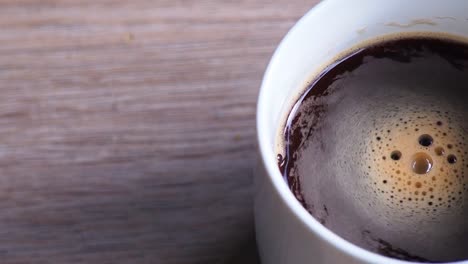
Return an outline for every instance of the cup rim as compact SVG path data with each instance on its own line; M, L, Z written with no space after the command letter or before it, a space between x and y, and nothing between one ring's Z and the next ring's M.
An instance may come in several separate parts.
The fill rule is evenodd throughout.
M289 31L279 44L271 58L264 74L258 98L256 113L256 123L257 139L262 165L266 170L268 177L281 199L294 215L310 232L316 234L319 238L340 251L360 261L371 263L406 264L413 264L417 262L401 260L381 255L368 250L349 242L321 224L306 210L294 196L285 182L277 166L277 162L274 157L270 152L271 145L268 138L261 136L269 132L265 131L268 127L266 115L268 114L265 110L268 103L265 99L265 94L269 92L267 88L271 86L270 80L272 75L272 66L278 63L278 54L285 50L287 43L296 30L306 25L307 21L312 17L317 16L333 0L322 0L310 9ZM462 261L447 262L445 263L462 264L468 264L468 260L460 260Z

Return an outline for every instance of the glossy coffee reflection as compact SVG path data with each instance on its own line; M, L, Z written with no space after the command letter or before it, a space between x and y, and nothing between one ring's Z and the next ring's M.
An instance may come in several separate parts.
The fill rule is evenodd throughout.
M468 151L466 136L468 123L468 45L457 39L446 39L434 37L422 37L381 40L351 49L346 56L337 59L309 84L289 115L284 131L281 135L278 156L279 167L295 196L312 215L324 225L347 240L372 251L398 259L433 262L463 260L468 258Z

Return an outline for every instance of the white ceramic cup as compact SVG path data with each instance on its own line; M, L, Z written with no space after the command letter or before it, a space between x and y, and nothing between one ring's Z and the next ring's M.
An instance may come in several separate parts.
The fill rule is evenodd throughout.
M425 32L449 34L468 37L468 1L464 0L341 0L325 0L313 8L294 26L281 43L271 60L264 76L257 107L257 133L260 156L257 172L255 176L255 220L257 240L261 259L264 264L356 263L411 263L382 256L363 249L343 239L322 225L311 216L294 197L281 175L277 165L275 145L277 141L278 130L282 128L284 119L293 104L303 91L305 85L321 67L330 62L335 56L364 41L389 34L398 34L408 32ZM468 264L467 260L459 262Z

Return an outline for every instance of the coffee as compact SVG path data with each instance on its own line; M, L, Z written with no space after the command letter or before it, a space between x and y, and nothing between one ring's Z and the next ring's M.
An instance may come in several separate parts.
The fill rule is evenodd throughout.
M414 35L415 36L375 41L352 49L325 68L307 87L290 112L281 135L278 159L280 170L295 196L311 214L325 226L350 242L374 252L399 259L430 262L464 260L468 258L468 143L465 137L468 124L468 45L460 40L439 37Z

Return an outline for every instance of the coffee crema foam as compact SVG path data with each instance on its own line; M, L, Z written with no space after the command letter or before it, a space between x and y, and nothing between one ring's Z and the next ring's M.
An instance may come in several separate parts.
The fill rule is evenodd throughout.
M462 205L467 192L465 173L468 168L468 164L465 159L468 150L465 141L465 129L457 124L463 123L463 117L459 113L437 110L437 108L430 109L406 109L407 112L384 117L377 121L376 125L379 129L365 131L373 136L363 148L355 154L365 159L356 162L362 167L366 188L373 191L379 201L389 208L387 213L396 210L403 210L404 214L422 215L426 218L437 219L438 215L444 214L449 210L463 210Z
M318 75L292 109L279 142L278 157L279 167L295 196L311 214L325 226L352 243L380 254L399 259L425 262L450 261L468 259L468 169L466 132L468 128L468 62L468 45L458 39L418 34L396 38L382 38L350 50Z

